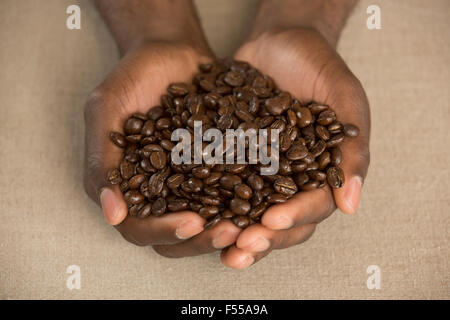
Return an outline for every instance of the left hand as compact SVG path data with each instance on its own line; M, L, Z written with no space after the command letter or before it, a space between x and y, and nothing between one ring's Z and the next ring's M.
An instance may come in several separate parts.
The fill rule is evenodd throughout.
M362 184L367 172L369 161L369 147L370 115L368 102L363 87L334 49L319 32L309 28L290 28L288 29L266 32L246 43L236 52L235 59L248 62L263 73L272 76L279 88L289 92L303 103L314 101L326 104L333 108L341 122L357 125L360 129L359 137L346 139L341 146L343 161L341 167L345 174L346 182L342 188L332 190L327 186L317 190L299 193L287 202L270 207L264 214L260 223L250 226L239 235L235 244L222 251L221 259L225 265L235 268L246 268L269 254L272 250L290 247L306 241L314 232L317 224L329 216L338 207L343 212L349 214L356 212L360 200Z

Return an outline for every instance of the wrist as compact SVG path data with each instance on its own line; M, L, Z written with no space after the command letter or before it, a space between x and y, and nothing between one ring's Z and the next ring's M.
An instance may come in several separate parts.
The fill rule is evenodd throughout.
M329 44L335 47L348 16L358 0L316 0L312 1L304 0L285 0L281 1L275 0L261 0L259 8L256 15L252 29L249 35L250 39L255 38L262 34L267 33L279 32L290 29L312 29L318 32L327 40Z
M194 48L199 51L210 52L210 50L196 14L195 8L191 0L166 1L146 0L95 0L97 6L117 43L117 44L122 55L136 47L149 42L161 42L177 44Z

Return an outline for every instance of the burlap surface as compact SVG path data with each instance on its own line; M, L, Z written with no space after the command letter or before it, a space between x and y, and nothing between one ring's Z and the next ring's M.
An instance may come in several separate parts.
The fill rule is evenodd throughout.
M220 299L399 298L450 298L449 281L450 141L449 137L450 109L450 39L448 34L450 5L448 0L418 1L376 1L382 9L382 30L369 31L366 27L366 8L375 1L362 1L352 15L339 44L339 51L365 86L371 103L373 127L371 144L372 160L358 215L346 216L338 212L321 224L312 239L303 245L275 252L248 270L238 271L227 269L219 263L218 254L175 260L160 257L148 248L139 248L125 242L112 227L107 226L99 209L84 193L82 183L84 131L82 110L86 94L99 83L117 61L118 56L112 39L90 1L30 0L1 0L0 5L0 218L0 298L70 298ZM202 0L197 2L204 27L213 47L219 55L229 55L238 44L252 14L256 1L218 1ZM74 32L66 28L66 6L79 3L82 11L82 29ZM82 290L68 290L66 268L74 264L81 267ZM366 285L368 265L378 265L381 271L381 290L369 290Z

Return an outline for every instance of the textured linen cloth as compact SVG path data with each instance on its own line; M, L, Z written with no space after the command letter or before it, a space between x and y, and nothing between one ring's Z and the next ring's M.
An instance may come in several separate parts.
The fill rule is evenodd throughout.
M86 299L91 298L162 299L389 299L450 298L449 281L450 147L450 70L450 2L446 0L361 1L349 19L337 49L365 87L371 104L372 119L371 164L358 213L349 217L337 212L321 224L312 238L302 245L273 253L247 270L231 270L220 264L218 253L175 260L159 256L149 248L136 247L123 240L117 231L106 224L99 208L85 195L82 182L84 137L83 106L86 96L116 64L118 56L114 42L91 1L62 0L1 0L0 5L0 219L0 299ZM231 55L245 34L257 2L253 0L201 0L197 2L200 17L212 46L220 56ZM377 3L381 9L382 30L367 30L367 6ZM71 3L81 6L81 30L68 30L66 9ZM81 270L81 290L69 290L66 285L68 265L78 265ZM381 273L381 290L371 290L366 286L369 265L379 266Z

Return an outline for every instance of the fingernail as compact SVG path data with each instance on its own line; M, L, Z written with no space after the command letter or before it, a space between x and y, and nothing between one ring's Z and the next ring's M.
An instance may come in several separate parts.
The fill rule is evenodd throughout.
M197 223L199 222L186 221L181 223L180 223L176 229L175 233L176 237L182 240L188 239L199 233L204 229L202 224Z
M254 258L252 255L247 255L249 254L242 256L239 261L236 267L240 269L242 268L246 268L252 265L253 264L255 259Z
M261 252L266 250L269 249L270 245L271 245L270 241L265 238L261 236L258 236L255 240L251 241L246 244L240 246L240 248L253 252Z
M269 225L266 225L270 228L275 230L288 229L292 227L294 223L292 219L288 216L284 215L281 215L274 217Z
M114 192L108 188L105 188L101 191L100 196L100 201L103 213L104 213L105 218L109 224L113 225L117 224L117 218L119 214L119 209L114 203Z
M222 249L230 245L230 233L226 231L221 231L212 241L212 246L216 249Z
M362 186L362 178L359 176L355 176L353 177L352 177L345 192L344 198L347 204L349 210L345 213L351 214L353 214L357 211L360 199L361 192Z

